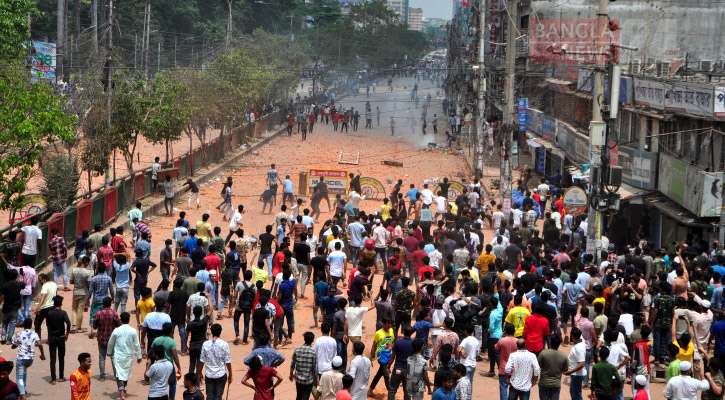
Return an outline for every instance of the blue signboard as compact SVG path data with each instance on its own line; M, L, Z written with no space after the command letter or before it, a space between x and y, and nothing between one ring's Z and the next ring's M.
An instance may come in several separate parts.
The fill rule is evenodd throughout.
M520 131L526 131L527 116L528 100L527 98L521 98L523 99L518 99L518 111L519 119Z
M538 163L538 167L537 169L538 173L542 174L543 175L545 174L546 156L546 148L542 146L542 147L537 148L537 152L539 153Z

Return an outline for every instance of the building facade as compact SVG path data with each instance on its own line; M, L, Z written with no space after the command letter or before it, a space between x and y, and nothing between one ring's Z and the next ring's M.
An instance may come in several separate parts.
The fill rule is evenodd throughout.
M423 31L423 8L408 8L408 17L407 21L408 27L411 30L419 31Z

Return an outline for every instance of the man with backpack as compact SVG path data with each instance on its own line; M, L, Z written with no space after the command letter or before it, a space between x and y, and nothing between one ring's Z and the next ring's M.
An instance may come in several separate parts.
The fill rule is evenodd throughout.
M243 275L244 280L237 283L234 290L234 298L236 301L236 305L235 312L233 317L235 334L235 339L233 343L236 345L239 343L239 320L242 315L244 315L244 325L243 330L244 332L242 342L244 344L248 344L247 338L248 339L250 319L251 314L256 295L256 288L252 281L253 274L251 270L246 270Z

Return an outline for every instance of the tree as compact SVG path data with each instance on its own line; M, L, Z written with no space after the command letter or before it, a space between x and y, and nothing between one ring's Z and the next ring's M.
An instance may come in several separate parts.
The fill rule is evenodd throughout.
M169 144L181 139L182 133L191 120L193 108L192 100L187 86L183 84L179 76L172 72L165 72L156 75L151 87L153 108L144 132L144 138L155 144L164 143L166 150L166 163L169 164Z
M21 208L24 202L23 194L45 147L59 141L68 142L73 139L72 118L63 112L63 103L48 85L41 83L30 83L23 61L28 53L22 47L28 45L27 40L29 31L28 15L37 15L37 10L30 0L4 0L0 5L0 77L0 116L0 209Z
M45 199L48 211L52 213L62 212L68 206L72 204L78 191L80 173L79 172L77 159L71 154L61 153L56 155L48 157L41 168L40 172L43 179L43 185L40 191Z
M149 96L149 90L142 76L125 73L116 77L113 94L114 98L112 104L112 121L109 137L113 144L114 148L121 152L124 158L129 175L134 176L134 159L137 149L138 138L146 129L152 106L152 102ZM130 198L134 198L135 190L132 184Z

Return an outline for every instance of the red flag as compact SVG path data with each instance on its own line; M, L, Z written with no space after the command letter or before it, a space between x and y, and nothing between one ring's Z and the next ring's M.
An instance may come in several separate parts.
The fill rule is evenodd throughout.
M462 0L462 5L465 7L469 6L469 0Z

